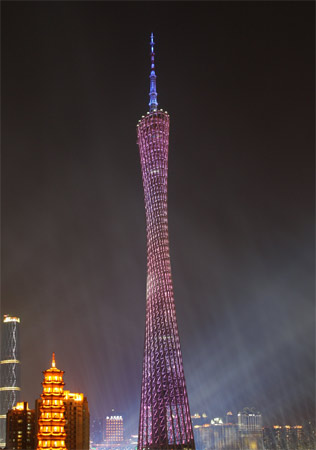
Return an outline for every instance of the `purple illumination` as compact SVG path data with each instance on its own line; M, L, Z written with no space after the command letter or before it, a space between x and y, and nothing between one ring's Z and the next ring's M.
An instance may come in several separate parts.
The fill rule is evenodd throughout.
M154 58L155 55L154 50L154 40L153 33L151 33L151 40L150 44L151 50L151 62L150 83L150 91L149 95L150 97L149 106L149 110L150 112L157 111L158 104L157 100L156 83L155 65Z
M169 143L169 114L153 109L139 123L137 127L138 142L140 154L145 202L147 233L147 294L145 343L142 382L138 450L144 450L195 449L189 406L184 375L181 350L176 317L171 272L169 249L167 206L168 147Z

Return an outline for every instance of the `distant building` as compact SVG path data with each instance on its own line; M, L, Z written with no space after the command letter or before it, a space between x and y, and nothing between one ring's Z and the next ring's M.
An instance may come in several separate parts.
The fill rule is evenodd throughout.
M263 438L262 417L261 413L254 410L254 408L247 408L247 407L237 414L238 423L238 427L240 442L240 450L263 450Z
M303 430L303 426L300 425L292 426L287 425L283 426L276 425L272 427L265 427L263 430L263 436L264 446L265 450L293 450L308 449L312 449L313 447L306 446L305 437Z
M209 419L206 413L196 413L191 416L192 425L203 425L209 423Z
M239 437L238 426L235 424L227 424L222 422L224 421L220 418L213 418L210 423L206 423L199 425L193 425L196 448L196 450L235 450L239 449Z
M210 424L196 425L198 424L194 425L193 424L194 437L196 448L196 450L211 450L212 446L212 430Z
M27 402L20 402L22 403L17 403L17 405L8 411L6 425L7 429L6 436L6 448L12 450L27 450L29 449L34 450L36 445L35 426L35 410L30 410Z
M229 410L226 414L225 419L225 423L228 424L237 424L237 418L235 414L234 414L230 411Z
M124 436L123 417L121 416L107 416L105 420L105 428L104 439L105 443L109 443L109 444L122 442L124 440Z
M71 393L68 391L64 391L64 397L65 415L66 423L65 427L66 435L66 446L67 450L89 450L90 440L89 436L90 426L90 418L87 398L81 393Z
M93 444L101 444L103 440L103 419L99 418L93 418L95 419L91 420L90 427L90 438Z
M19 402L20 398L21 385L20 382L20 341L19 336L20 318L8 315L4 315L3 317L1 339L1 356L0 379L0 448L4 448L6 443L6 417L8 410L10 410Z

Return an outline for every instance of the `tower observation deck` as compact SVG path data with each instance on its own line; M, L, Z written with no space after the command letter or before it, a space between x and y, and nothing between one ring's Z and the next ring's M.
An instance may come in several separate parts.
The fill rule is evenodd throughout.
M183 367L176 315L170 262L167 205L168 158L169 136L169 117L168 113L158 109L155 72L153 35L151 35L151 59L149 112L138 122L137 133L141 164L145 203L147 239L147 277L145 342L142 379L138 450L194 450L195 446Z

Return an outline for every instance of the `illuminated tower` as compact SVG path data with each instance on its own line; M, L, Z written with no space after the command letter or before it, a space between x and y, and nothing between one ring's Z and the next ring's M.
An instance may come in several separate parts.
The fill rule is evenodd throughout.
M6 439L6 413L13 408L20 399L20 364L20 351L19 334L20 318L4 314L2 326L1 347L1 365L0 369L1 373L0 400L0 448L5 447Z
M145 343L142 380L138 450L162 450L191 449L195 448L181 353L176 316L170 263L167 208L167 187L169 128L169 115L162 110L158 110L154 56L154 46L153 35L151 35L151 60L149 113L138 122L137 132L141 163L145 202L147 238L147 278Z
M37 450L43 449L48 450L58 450L67 449L65 444L66 436L65 427L66 421L64 415L65 408L64 405L64 400L63 385L64 387L63 376L64 372L56 368L55 359L55 354L53 353L51 368L43 372L44 376L43 387L43 392L41 396L42 400L40 408L40 415L38 421L38 441Z

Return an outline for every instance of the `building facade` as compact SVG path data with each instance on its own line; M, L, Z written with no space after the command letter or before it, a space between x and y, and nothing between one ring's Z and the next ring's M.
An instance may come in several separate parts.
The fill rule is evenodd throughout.
M139 431L138 450L169 449L194 449L195 447L188 399L184 374L174 299L170 260L167 206L168 159L169 137L169 117L168 113L158 109L154 55L154 44L152 34L150 45L151 51L150 92L149 112L137 124L137 135L141 164L145 203L147 238L147 274L145 342L143 366Z
M66 438L66 446L67 450L89 450L90 420L89 410L87 398L81 393L71 393L68 391L64 391L64 401L66 425L65 424Z
M1 353L0 376L0 448L4 448L6 444L6 417L8 410L10 410L20 401L21 381L20 345L20 340L19 336L20 330L20 318L8 315L4 315L2 323L1 338Z
M242 411L237 414L238 423L238 427L240 439L241 450L246 450L250 449L257 450L263 450L263 436L262 415L253 408L246 407Z
M263 430L263 434L264 446L265 450L298 450L313 449L309 446L309 442L306 447L306 442L305 437L303 431L303 426L299 425L294 426L286 425L284 426L276 425L270 428L266 426Z
M53 353L51 368L50 368L43 372L44 376L44 381L42 382L43 390L41 397L41 401L39 405L39 414L37 428L37 450L45 449L48 450L62 450L66 449L66 435L65 428L66 422L64 412L65 412L63 388L64 385L63 378L64 371L57 369L55 361L55 354Z
M124 439L124 428L123 417L121 416L108 416L105 418L104 437L104 442L107 444L115 444L122 443Z
M36 445L35 426L35 410L30 410L27 402L19 402L12 409L8 411L6 425L6 448L12 450L34 450Z

